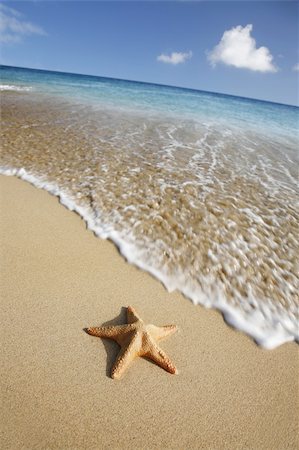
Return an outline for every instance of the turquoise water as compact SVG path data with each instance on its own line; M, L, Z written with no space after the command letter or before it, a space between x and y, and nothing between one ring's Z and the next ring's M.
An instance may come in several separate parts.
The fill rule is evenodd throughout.
M123 107L149 113L165 113L201 121L226 123L230 126L236 126L266 133L278 135L292 139L298 139L299 113L298 107L214 93L176 87L93 76L1 66L0 76L2 84L8 83L40 90L53 95L61 95L100 106L104 105L117 108Z
M2 100L2 151L0 173L18 176L58 196L64 205L80 214L97 236L112 240L128 261L149 272L161 281L170 292L177 289L196 304L219 309L229 323L247 333L266 348L272 348L286 341L299 340L299 284L298 267L299 241L298 130L299 108L291 106L187 89L99 77L15 68L2 66L0 85Z

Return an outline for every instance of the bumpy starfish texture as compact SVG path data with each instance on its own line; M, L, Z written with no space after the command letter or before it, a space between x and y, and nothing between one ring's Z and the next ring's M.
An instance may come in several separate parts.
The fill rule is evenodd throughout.
M121 346L121 350L111 371L111 377L118 380L123 374L133 360L138 356L143 356L150 359L167 371L173 374L178 373L175 366L161 348L157 345L157 341L166 338L177 331L176 325L168 325L160 327L150 324L146 325L131 306L127 306L127 324L122 325L86 328L86 333L97 337L113 339Z

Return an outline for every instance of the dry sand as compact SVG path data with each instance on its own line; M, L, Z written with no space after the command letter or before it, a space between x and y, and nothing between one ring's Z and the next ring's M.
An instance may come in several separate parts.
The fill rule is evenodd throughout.
M178 293L169 294L157 280L125 262L112 243L95 238L79 216L62 207L56 198L16 178L1 176L1 274L2 325L1 407L2 449L220 449L298 449L298 346L291 342L271 351L261 349L247 336L228 327L218 312L195 306ZM118 350L116 343L91 337L83 331L84 327L110 322L121 323L125 320L124 305L133 305L145 320L156 325L175 323L181 328L179 333L162 342L162 347L179 368L179 375L171 375L145 359L136 360L120 382L109 378L109 370Z

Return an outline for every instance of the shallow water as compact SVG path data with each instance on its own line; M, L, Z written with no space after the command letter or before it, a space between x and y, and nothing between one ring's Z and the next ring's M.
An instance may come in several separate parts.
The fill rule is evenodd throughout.
M282 123L280 118L268 123L263 129L242 123L238 127L236 122L197 119L185 113L147 110L137 107L124 108L98 101L80 100L79 95L51 95L43 89L25 84L13 84L17 89L2 89L2 173L18 175L60 196L62 203L80 213L97 235L114 241L128 260L158 277L169 290L178 289L196 303L218 308L223 312L228 322L250 334L262 345L271 348L283 342L298 338L298 270L295 259L299 253L298 236L298 158L296 146L297 140L293 123L280 131L275 124ZM276 126L276 132L272 134L271 127Z

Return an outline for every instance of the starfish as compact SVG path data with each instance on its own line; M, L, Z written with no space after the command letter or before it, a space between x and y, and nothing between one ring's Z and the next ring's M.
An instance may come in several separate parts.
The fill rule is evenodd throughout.
M137 314L133 307L127 306L127 324L121 325L111 326L95 327L87 328L86 332L91 335L98 337L112 339L120 345L121 349L111 371L111 377L118 380L123 374L135 357L139 356L143 356L150 359L167 371L173 374L177 373L177 369L168 357L158 345L156 341L163 339L176 332L178 328L174 325L168 325L160 327L150 324L146 325L143 321Z

